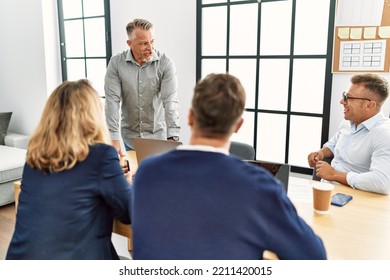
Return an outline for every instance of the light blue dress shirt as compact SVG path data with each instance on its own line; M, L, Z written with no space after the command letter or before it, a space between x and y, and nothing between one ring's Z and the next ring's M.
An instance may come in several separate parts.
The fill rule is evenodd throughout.
M381 113L378 114L360 124L357 128L354 123L345 120L341 123L339 131L323 146L328 148L333 152L334 156L331 164L337 171L347 172L347 181L350 186L357 189L384 194L390 194L390 120Z

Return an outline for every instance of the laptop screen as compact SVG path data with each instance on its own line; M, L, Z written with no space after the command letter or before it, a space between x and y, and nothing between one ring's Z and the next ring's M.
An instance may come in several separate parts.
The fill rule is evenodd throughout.
M285 192L287 193L290 173L290 164L271 162L267 161L255 160L247 160L245 161L258 166L259 166L267 170L277 179L281 182L284 187Z
M141 163L143 159L150 156L155 155L176 149L177 146L182 145L182 143L173 141L153 139L139 138L134 138L132 139L136 153L138 165L139 164Z

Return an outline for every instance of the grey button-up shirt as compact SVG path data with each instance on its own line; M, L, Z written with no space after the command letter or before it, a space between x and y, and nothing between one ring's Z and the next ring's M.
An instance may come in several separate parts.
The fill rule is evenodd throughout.
M174 136L179 136L180 132L179 109L179 104L177 98L177 92L178 84L176 70L173 61L164 54L158 51L154 51L152 60L141 66L136 63L130 49L112 57L109 63L105 79L105 107L106 119L110 134L112 140L119 140L119 108L121 104L121 132L124 143L130 147L133 147L131 139L138 137L144 138L163 139Z

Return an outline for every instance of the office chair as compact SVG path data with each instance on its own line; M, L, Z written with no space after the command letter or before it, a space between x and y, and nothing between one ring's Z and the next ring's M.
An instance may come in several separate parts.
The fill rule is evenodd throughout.
M316 176L316 170L317 169L313 168L313 172L312 179L316 181L320 181L321 179L320 177ZM326 157L322 160L330 164L333 159L333 157Z
M253 147L251 145L244 143L233 141L231 141L231 144L229 152L234 155L244 160L254 160L255 158L255 151Z

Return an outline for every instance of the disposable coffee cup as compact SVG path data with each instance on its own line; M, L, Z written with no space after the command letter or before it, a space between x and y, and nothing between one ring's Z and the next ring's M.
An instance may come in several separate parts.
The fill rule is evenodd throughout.
M332 184L323 182L314 182L313 184L312 182L313 194L313 204L314 212L318 214L328 214L329 212L332 193L332 191L334 187Z

